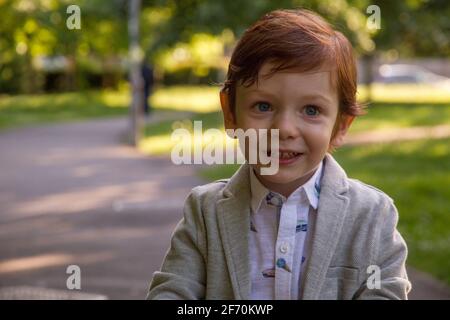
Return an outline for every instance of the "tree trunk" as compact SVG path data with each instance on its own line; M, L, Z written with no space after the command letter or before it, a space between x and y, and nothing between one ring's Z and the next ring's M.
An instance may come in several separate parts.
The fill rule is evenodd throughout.
M129 45L130 76L131 86L132 101L130 109L130 133L131 143L135 146L137 146L142 136L143 126L143 106L144 102L143 83L141 70L142 58L142 51L139 44L139 18L140 14L141 0L129 0L129 18L128 23Z

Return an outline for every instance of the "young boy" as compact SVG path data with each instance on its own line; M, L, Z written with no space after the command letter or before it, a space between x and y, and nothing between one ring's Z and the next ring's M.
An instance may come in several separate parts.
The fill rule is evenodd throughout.
M318 15L306 10L277 10L265 15L244 33L233 52L226 81L220 95L226 129L279 129L279 169L275 175L261 175L263 165L246 162L229 180L221 180L194 188L186 200L183 218L176 229L160 272L155 272L148 295L148 299L406 299L410 286L405 269L407 250L406 244L396 229L398 214L392 199L379 190L349 177L329 153L342 144L347 131L355 117L364 113L356 101L356 69L351 44L342 34L334 30Z

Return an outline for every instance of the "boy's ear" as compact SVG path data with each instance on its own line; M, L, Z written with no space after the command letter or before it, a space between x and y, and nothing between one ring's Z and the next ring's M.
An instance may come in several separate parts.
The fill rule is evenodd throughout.
M337 148L343 145L344 141L344 139L352 123L355 118L355 116L345 115L343 115L339 123L339 126L332 140L331 141L331 146L335 148Z
M224 120L225 129L236 129L236 125L235 118L231 109L231 107L229 101L229 97L228 93L221 89L220 94L220 99Z

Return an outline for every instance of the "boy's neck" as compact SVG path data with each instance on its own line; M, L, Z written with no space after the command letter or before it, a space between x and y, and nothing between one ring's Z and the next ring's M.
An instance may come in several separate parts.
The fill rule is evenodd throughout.
M269 190L280 194L287 198L298 188L303 185L314 175L317 170L317 167L315 170L305 176L295 180L288 183L276 183L265 180L258 172L258 170L254 170L256 176L263 186L264 185Z

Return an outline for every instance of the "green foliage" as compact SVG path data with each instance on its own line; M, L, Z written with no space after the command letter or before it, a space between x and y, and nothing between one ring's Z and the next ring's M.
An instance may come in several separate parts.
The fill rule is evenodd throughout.
M75 74L80 61L90 59L99 63L105 69L112 69L108 64L112 57L126 54L127 47L126 16L126 3L122 0L118 1L82 0L73 1L41 0L5 0L0 2L0 20L2 24L0 31L0 92L14 92L21 91L25 93L38 92L42 86L42 73L39 69L37 61L40 57L63 56L70 62L66 71L71 75L73 83L76 79ZM66 19L70 16L66 12L68 6L73 4L80 6L81 10L81 30L69 30L66 25ZM72 89L77 88L73 84Z
M235 42L250 25L265 13L278 8L306 8L318 12L349 37L358 52L363 55L386 51L392 56L450 56L450 26L448 17L450 13L450 3L445 0L386 1L352 0L283 0L279 1L265 0L254 1L240 0L233 1L225 0L208 1L204 0L143 0L141 14L141 44L144 50L146 59L156 63L161 62L158 72L188 67L193 70L192 77L203 77L214 68L226 69L226 58ZM69 61L67 89L77 89L86 79L88 72L116 75L126 73L125 64L128 47L127 21L128 1L124 0L59 0L0 0L0 92L19 92L28 93L39 92L43 85L43 72L36 67L37 58L44 56L65 56ZM67 8L71 3L81 7L81 30L68 30L66 26ZM368 15L365 11L369 5L379 5L381 12L381 29L376 32L367 29L366 23ZM184 54L185 59L179 59Z
M240 0L234 1L219 0L215 1L175 1L170 2L171 17L162 27L165 32L158 34L153 46L148 49L151 51L156 48L165 48L173 46L178 42L187 42L194 33L208 33L216 35L221 34L223 30L228 29L238 38L253 23L265 13L279 8L291 9L300 7L313 10L321 14L335 24L353 40L357 48L369 49L370 45L369 31L365 27L365 11L368 1L347 1L341 0L335 1L319 0L301 1L291 0L273 1L269 0L251 1Z
M450 54L450 25L448 17L450 16L450 2L443 0L422 0L400 1L390 1L382 0L371 2L381 7L381 30L374 37L378 50L382 51L394 49L402 56L417 56L428 57L433 56L448 57Z

